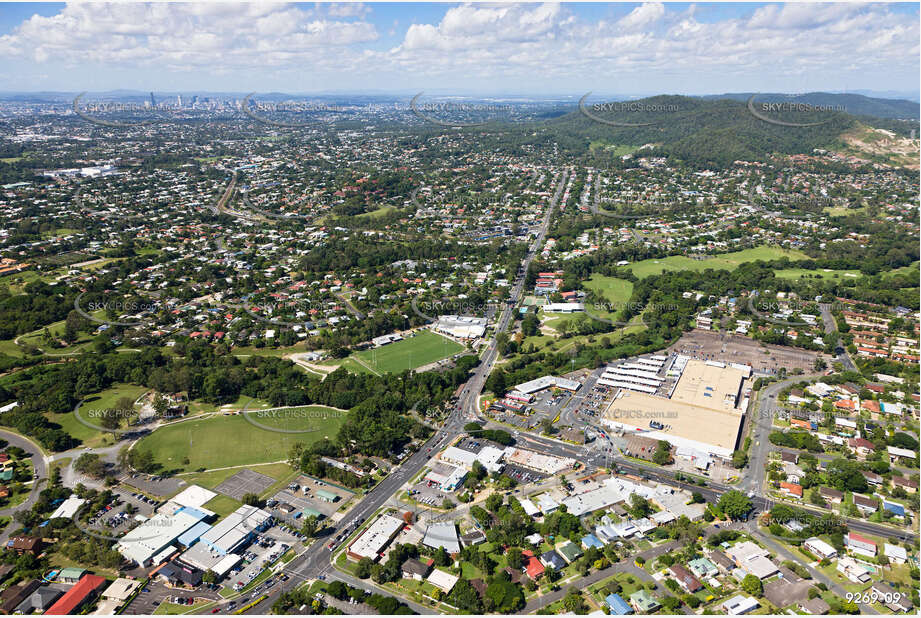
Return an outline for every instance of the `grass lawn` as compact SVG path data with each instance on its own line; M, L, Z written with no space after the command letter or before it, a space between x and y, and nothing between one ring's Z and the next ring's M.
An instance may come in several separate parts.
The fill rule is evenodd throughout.
M371 368L382 373L398 373L408 369L413 369L453 355L463 351L464 347L457 343L428 330L421 330L416 332L414 336L378 348L357 352L354 356Z
M283 421L266 418L257 419L262 425L301 431L297 433L287 433L260 428L242 415L220 415L203 419L178 422L163 426L141 440L136 448L147 449L153 452L156 462L162 465L164 471L189 472L198 470L276 462L285 459L291 446L298 442L310 444L325 437L334 438L344 420L340 412L320 419L317 414L308 414L301 418L290 415Z
M154 615L176 615L190 613L204 606L213 603L210 601L196 601L193 605L182 605L165 602L161 602L154 611Z
M899 268L888 272L883 274L884 277L895 276L900 275L917 276L921 262L915 261L910 265Z
M803 278L820 279L824 280L829 279L836 279L843 280L860 278L863 275L858 271L854 270L806 269L782 269L775 271L775 276L784 279L799 279Z
M219 495L210 500L203 506L209 510L214 512L221 518L225 517L234 511L242 505L242 503L227 496ZM240 470L236 470L233 472L237 472Z
M628 268L639 278L660 274L665 271L684 270L702 271L708 269L722 269L731 270L743 263L761 260L771 260L786 257L793 259L805 259L809 257L800 251L783 249L776 247L762 246L755 248L729 253L712 255L707 259L697 260L682 256L672 256L660 259L650 259L631 264Z
M91 412L115 407L118 400L122 397L127 397L134 401L149 389L142 386L121 383L88 397L81 403L80 410L81 417L90 423L98 423ZM93 447L114 444L114 439L112 435L93 428L81 422L73 412L68 412L63 414L45 413L45 417L50 421L58 425L67 433L80 441L84 446Z
M395 210L395 206L383 206L375 210L363 213L356 215L357 218L364 219L377 219Z
M584 287L594 291L602 296L609 302L616 305L627 302L631 298L633 290L633 283L630 281L602 275L596 273L588 280L583 282Z
M357 374L362 374L375 375L375 372L357 362L354 358L349 357L347 358L324 361L320 364L328 366L340 366L350 372Z

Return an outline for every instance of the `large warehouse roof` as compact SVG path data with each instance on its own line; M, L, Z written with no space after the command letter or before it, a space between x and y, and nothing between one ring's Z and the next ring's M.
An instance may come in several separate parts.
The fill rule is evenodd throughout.
M200 541L221 553L227 553L231 552L252 533L260 529L272 516L266 511L250 505L243 505L200 537Z
M677 383L671 398L657 397L650 393L634 392L626 389L641 390L632 385L625 385L612 402L604 416L604 423L629 431L642 430L650 438L669 441L674 446L692 449L729 458L734 450L744 411L735 408L745 375L741 369L721 364L689 360ZM666 426L662 431L649 431L649 421L656 421Z
M165 548L169 546L180 536L205 518L206 514L191 508L182 508L174 514L156 514L140 526L129 532L120 540L115 548L128 559L143 565Z

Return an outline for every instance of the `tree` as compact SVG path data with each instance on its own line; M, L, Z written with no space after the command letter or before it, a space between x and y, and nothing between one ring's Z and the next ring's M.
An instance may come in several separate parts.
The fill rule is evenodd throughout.
M704 503L706 502L704 498L700 492L693 492L692 494L692 498L691 502L695 504Z
M732 464L734 468L738 469L742 469L747 465L748 461L748 455L745 451L741 450L735 450L732 456Z
M518 547L512 547L507 550L506 557L508 566L513 569L520 569L523 565L523 556L522 549Z
M749 498L744 494L737 490L731 490L722 494L718 503L719 508L731 519L741 519L747 515L751 510L753 505Z
M678 598L671 596L667 596L662 599L661 604L663 607L671 613L673 613L681 606L681 602Z
M665 465L671 462L671 447L670 443L664 440L657 441L658 442L652 458L653 462L659 465Z
M741 583L741 588L747 593L752 596L757 597L761 596L763 593L763 586L761 581L756 575L748 574L743 579Z
M301 528L301 533L308 537L313 537L317 530L319 524L317 516L313 515L310 515L304 518Z
M250 492L243 494L241 502L246 505L253 506L259 506L260 502L259 496L257 494Z
M647 500L642 496L634 493L630 497L630 507L627 509L631 516L635 518L641 518L646 516L651 512L652 508Z
M356 576L362 579L367 579L371 574L371 569L375 562L366 557L362 557L359 561L356 566Z

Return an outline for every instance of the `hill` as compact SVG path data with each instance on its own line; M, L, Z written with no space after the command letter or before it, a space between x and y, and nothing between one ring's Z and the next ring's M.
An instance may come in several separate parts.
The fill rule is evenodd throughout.
M890 99L870 97L858 94L840 94L819 92L807 93L795 96L781 93L752 93L728 93L720 95L709 95L700 98L709 99L728 99L746 102L755 94L757 102L784 102L801 103L820 106L840 106L846 113L856 116L866 116L878 118L907 119L919 119L920 115L918 103L902 99Z
M754 114L745 101L728 98L713 99L707 98L663 95L629 102L611 103L584 102L580 108L559 118L546 121L544 125L564 147L575 152L587 152L592 142L615 145L656 145L650 154L661 154L680 158L691 164L703 167L728 165L735 160L764 161L773 154L805 154L817 149L838 150L842 144L841 136L865 123L894 130L893 124L901 124L905 133L917 123L903 123L890 119L882 119L878 123L840 111L806 111L772 108L765 112L759 95ZM860 95L830 95L831 99L822 99L822 106L844 105L834 97L851 97Z

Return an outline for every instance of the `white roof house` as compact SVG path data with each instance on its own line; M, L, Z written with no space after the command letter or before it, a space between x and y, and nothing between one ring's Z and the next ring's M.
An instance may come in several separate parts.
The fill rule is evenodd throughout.
M435 568L428 576L427 581L434 586L440 589L446 594L450 592L456 584L460 577L458 577Z
M817 537L811 537L804 542L804 546L806 549L822 558L831 558L837 556L837 552L834 547Z
M737 595L721 603L721 607L730 615L741 615L746 614L760 607L759 603L752 597L746 597L742 595Z

